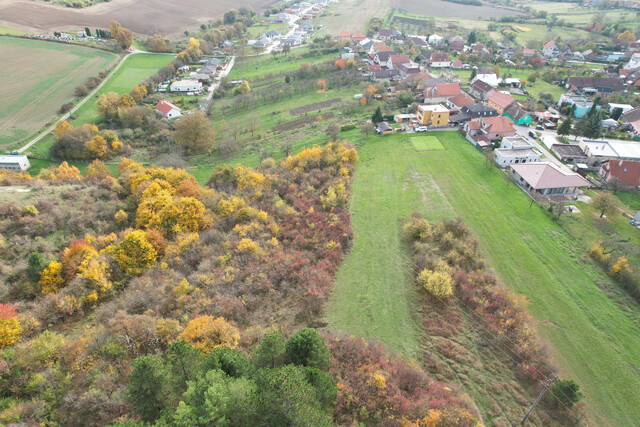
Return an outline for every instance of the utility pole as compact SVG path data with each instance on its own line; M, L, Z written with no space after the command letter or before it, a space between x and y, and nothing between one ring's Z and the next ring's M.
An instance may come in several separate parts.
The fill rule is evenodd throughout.
M534 402L530 409L522 420L521 425L524 426L526 421L543 396L551 385L553 384L558 377L554 376L553 378L543 381L544 388L543 389L537 398Z

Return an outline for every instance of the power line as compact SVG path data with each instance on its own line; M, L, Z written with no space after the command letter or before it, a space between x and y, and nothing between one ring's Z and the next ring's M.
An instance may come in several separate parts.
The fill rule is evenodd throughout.
M491 330L477 322L472 321L474 311L454 294L452 296L457 302L468 310L473 315L468 318L469 323L477 330L482 329L497 341L500 341L499 337L492 333ZM369 236L373 239L378 241L382 245L375 245L381 250L392 257L396 257L401 262L403 262L398 254L394 254L388 251L385 247L384 242L378 239L375 232L369 228ZM517 365L525 362L525 359L509 347L506 348L516 357L520 359L520 362L517 361L503 349L495 345L491 347L500 351ZM578 421L576 417L559 397L551 389L549 390L556 400L566 409L568 413ZM585 404L598 419L604 423L600 425L611 425L600 417L596 411L585 402ZM551 379L548 377L536 367L532 366L537 374L544 378L544 381L548 381ZM417 269L417 265L413 259L409 259L409 263ZM515 343L507 336L502 337L515 346ZM568 400L569 400L567 395L561 390L557 390ZM437 296L435 297L443 304L444 300ZM545 385L543 381L539 380L543 385ZM484 319L479 318L480 321L484 321Z

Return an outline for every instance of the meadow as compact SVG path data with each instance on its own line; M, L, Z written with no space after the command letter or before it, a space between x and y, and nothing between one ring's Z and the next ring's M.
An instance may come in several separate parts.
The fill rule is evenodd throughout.
M549 343L552 360L559 366L562 377L577 380L586 396L585 401L595 425L630 425L640 418L640 396L632 390L640 390L640 373L632 367L640 364L640 348L636 345L640 311L587 257L582 246L536 205L530 207L529 198L497 169L487 167L482 154L454 132L429 133L438 138L446 150L417 152L407 138L399 135L369 138L358 147L360 160L353 184L350 208L354 233L354 245L336 277L332 299L327 311L329 327L379 340L392 349L412 358L417 357L421 332L414 316L416 302L407 250L400 236L400 223L413 212L418 212L431 221L459 216L467 223L480 243L480 250L508 288L527 297L531 314L543 339ZM613 296L608 296L601 288L615 289Z
M237 58L232 70L227 77L232 80L246 79L250 82L258 78L263 78L272 75L277 76L283 73L288 73L296 71L302 63L306 63L312 65L326 61L337 56L336 52L323 55L307 57L302 57L301 54L307 52L308 48L302 48L298 49L293 49L289 55L281 55L277 57L270 55L258 55L241 57Z
M0 107L0 147L16 141L23 141L50 121L55 118L61 105L74 99L74 88L89 77L96 76L101 70L108 69L117 62L117 54L79 46L36 40L6 37L0 37L0 58L11 58L11 67L1 67L0 72L0 79L11 84L4 84L0 90L0 97L4 100Z

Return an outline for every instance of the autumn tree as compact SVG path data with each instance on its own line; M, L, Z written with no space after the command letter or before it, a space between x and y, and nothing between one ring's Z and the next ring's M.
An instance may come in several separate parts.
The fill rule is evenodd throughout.
M151 267L155 263L157 256L155 249L147 239L144 231L140 230L134 230L126 235L124 239L116 248L114 252L114 257L122 270L131 275L140 275L146 268Z
M0 347L4 348L14 344L21 338L22 330L20 323L17 318L17 314L15 306L7 304L0 304Z
M372 122L368 122L366 123L360 127L360 132L362 133L367 137L370 135L368 134L375 132L375 127Z
M319 91L321 92L325 92L327 88L326 80L324 79L319 79L317 82L317 86Z
M212 316L204 315L195 318L188 323L180 338L206 354L217 347L223 346L231 348L235 348L240 338L240 334L237 328L230 324L222 317L215 318Z
M331 141L337 141L340 139L340 135L341 129L339 124L335 123L328 125L326 132L329 137Z
M65 120L61 120L56 126L55 133L58 140L68 131L74 128L73 127L73 126Z
M631 43L636 41L636 37L634 33L630 30L627 30L623 32L618 34L617 37L618 39Z
M147 88L144 84L140 84L131 89L130 94L129 94L133 99L136 103L138 103L144 99L147 95Z
M116 40L122 49L128 49L131 45L134 39L134 35L132 31L126 28L120 28L115 37Z
M602 192L593 198L593 206L600 214L600 219L606 214L612 214L616 211L617 207L617 202L614 196L610 193Z
M83 265L85 263L90 259L97 257L98 253L94 246L82 240L76 240L70 244L70 246L64 249L61 256L62 270L62 274L66 281L74 278L76 274L80 273Z
M150 51L155 52L165 52L169 50L167 45L165 41L160 34L154 34L153 38L147 39L146 45Z
M42 272L39 279L38 284L40 286L42 294L46 294L56 292L64 285L64 280L61 273L62 271L62 264L56 261L52 261Z
M191 154L208 150L214 147L215 139L215 131L213 125L202 111L198 110L191 114L182 117L176 123L176 129L174 132L174 140L185 149L186 154Z
M234 90L234 95L237 95L249 93L251 89L249 85L249 82L245 79L244 79L241 84L237 86Z
M445 299L453 294L453 281L451 276L448 272L435 270L423 269L419 274L417 278L417 282L421 286L430 294L434 296L439 300Z

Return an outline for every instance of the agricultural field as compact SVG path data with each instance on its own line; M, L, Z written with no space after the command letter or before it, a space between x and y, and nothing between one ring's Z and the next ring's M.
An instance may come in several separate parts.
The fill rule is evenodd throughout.
M414 318L415 298L407 256L408 252L400 237L400 223L413 212L418 212L431 221L459 216L467 223L480 243L480 249L489 264L512 291L525 295L541 336L550 346L552 360L559 366L562 377L576 380L585 394L585 400L594 425L632 425L640 416L640 396L628 391L640 389L640 374L633 367L640 363L640 348L636 345L640 315L638 307L589 260L583 247L537 206L529 207L529 199L515 184L507 182L499 169L487 167L481 154L455 132L430 133L438 138L446 150L417 152L406 136L370 137L358 143L360 160L353 184L351 206L354 245L339 271L327 317L331 328L374 338L410 357L416 357L421 333ZM350 138L356 140L355 132Z
M436 17L449 18L476 19L480 17L484 19L499 18L503 16L514 16L524 14L520 10L492 5L474 6L476 5L466 5L440 0L391 0L391 8L404 10L411 13L420 14Z
M314 25L322 25L323 27L318 33L318 35L335 35L341 32L346 31L350 33L365 32L371 18L376 17L384 17L387 13L389 9L389 0L342 0L338 3L333 5L329 5L321 15L312 21Z
M25 31L8 27L0 25L0 35L22 35L28 33Z
M226 0L196 0L189 2L189 8L180 3L168 0L141 0L132 2L114 1L106 2L84 9L77 9L38 2L0 2L0 14L5 25L26 28L36 31L44 31L65 30L87 26L91 28L107 28L110 21L114 19L140 36L152 36L156 32L172 39L181 38L185 30L195 31L204 23L221 17L228 10L240 6ZM252 6L260 15L263 10L272 4L272 0L253 0L242 5Z
M70 123L76 126L86 123L94 123L98 118L98 113L96 102L100 95L112 92L116 92L120 94L128 93L133 86L137 85L140 81L149 77L162 67L170 63L174 55L145 54L136 54L129 57L121 67L101 89L80 108L74 113L73 118ZM54 141L54 137L51 133L29 149L29 153L38 157L49 158L49 148ZM49 163L45 161L36 165L30 169L30 174L35 175L39 170L39 166L44 166Z
M72 45L33 40L5 37L0 37L0 58L11 58L11 67L1 67L0 72L0 79L11 84L4 84L0 90L0 96L3 100L0 110L0 148L18 140L23 141L50 121L55 118L59 107L63 104L72 100L75 87L89 77L95 76L102 70L107 69L114 65L118 59L115 54L99 50Z

